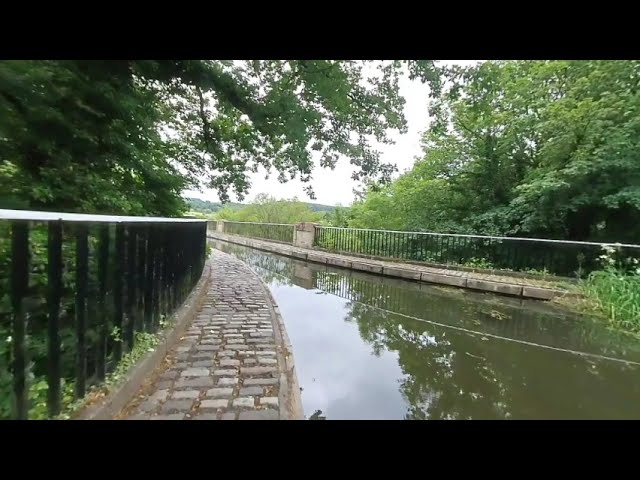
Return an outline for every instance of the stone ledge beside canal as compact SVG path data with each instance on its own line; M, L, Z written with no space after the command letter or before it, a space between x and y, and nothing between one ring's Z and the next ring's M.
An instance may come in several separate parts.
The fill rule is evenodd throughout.
M295 247L291 245L271 242L266 240L237 236L209 230L207 234L209 238L225 241L312 262L413 281L458 287L516 297L539 300L551 300L557 297L574 297L579 295L568 290L552 286L547 282L526 278L463 271L376 260L331 253L320 250Z
M281 314L278 306L267 286L253 270L249 267L253 273L260 281L265 298L266 304L271 313L272 317L278 362L280 366L280 385L279 389L280 417L281 420L295 420L304 419L304 413L302 405L300 389L296 373L292 346L286 331L284 320Z

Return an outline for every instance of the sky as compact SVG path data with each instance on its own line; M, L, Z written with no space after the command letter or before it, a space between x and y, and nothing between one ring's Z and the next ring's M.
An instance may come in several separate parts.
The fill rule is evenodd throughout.
M350 177L354 169L346 158L341 158L334 170L322 168L316 164L312 174L311 184L317 198L311 201L303 189L305 184L296 179L283 184L277 181L277 173L265 179L266 173L262 168L255 174L250 174L251 187L243 202L251 201L257 194L266 193L277 198L291 198L296 197L300 200L329 205L349 205L354 200L353 189L359 185ZM391 133L390 137L396 141L393 145L377 144L376 146L381 153L381 162L395 164L398 169L397 175L412 167L416 157L421 154L420 143L421 134L426 130L429 123L429 117L427 112L429 87L417 80L412 81L405 77L400 80L400 93L406 100L404 111L408 128L407 134ZM201 191L185 191L183 195L187 197L194 197L214 202L219 201L216 191L204 189ZM446 60L438 63L467 65L478 62L475 60ZM230 191L231 200L236 201L235 195Z

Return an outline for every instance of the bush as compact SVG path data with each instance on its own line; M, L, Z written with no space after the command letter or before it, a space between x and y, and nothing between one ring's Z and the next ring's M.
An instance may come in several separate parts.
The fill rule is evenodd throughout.
M637 258L623 261L618 259L616 249L612 247L604 247L605 253L600 256L603 266L602 270L592 272L582 284L582 288L585 295L599 313L607 317L609 321L613 326L635 333L640 333L640 269Z

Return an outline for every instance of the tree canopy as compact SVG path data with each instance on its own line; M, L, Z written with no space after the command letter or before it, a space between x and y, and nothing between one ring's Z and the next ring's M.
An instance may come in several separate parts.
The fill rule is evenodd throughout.
M353 179L389 178L395 167L380 162L379 153L371 146L374 141L389 142L388 132L407 129L403 111L404 99L398 94L398 80L404 68L414 77L430 82L437 93L439 76L431 61L378 62L316 60L258 61L173 60L115 61L63 60L0 61L0 201L4 207L54 209L72 211L170 215L183 212L185 205L179 194L185 189L203 187L216 189L222 201L227 201L230 189L241 199L249 187L248 174L262 166L269 172L276 171L281 182L298 176L305 183L311 179L313 164L312 152L317 152L322 167L332 168L342 155L357 167Z
M257 195L252 203L238 207L236 206L225 206L216 213L216 218L221 220L245 222L272 223L291 224L301 222L320 222L325 216L325 212L314 211L308 203L302 202L295 198L288 200L279 200L265 193Z
M636 241L640 232L640 61L488 61L469 67L449 67L443 73L443 89L430 107L432 122L423 137L424 154L411 169L390 185L370 188L365 198L354 205L350 224L359 227L550 237L578 240Z

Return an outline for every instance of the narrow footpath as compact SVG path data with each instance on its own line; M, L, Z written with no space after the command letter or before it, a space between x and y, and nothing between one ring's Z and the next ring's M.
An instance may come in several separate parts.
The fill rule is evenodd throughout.
M269 292L261 281L247 265L230 255L214 250L212 257L211 284L205 300L193 322L179 342L166 357L162 365L115 419L148 420L260 420L303 419L300 393L293 369L292 355L281 318Z

